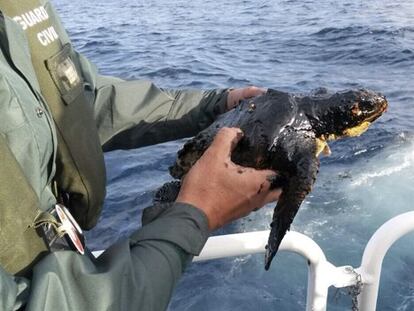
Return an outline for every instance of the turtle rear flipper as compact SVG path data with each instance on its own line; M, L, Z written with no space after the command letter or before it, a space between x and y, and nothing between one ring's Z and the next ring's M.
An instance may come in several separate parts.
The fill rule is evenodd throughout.
M281 143L290 144L282 148L289 148L284 150L295 150L290 154L289 161L294 167L293 171L294 173L289 179L286 186L285 186L275 208L271 225L271 230L266 248L265 259L265 270L269 269L272 260L277 252L281 242L286 233L290 228L290 226L300 206L308 193L310 192L316 178L319 168L319 161L315 154L316 148L316 143L314 137L304 136L299 132L292 132L285 136ZM292 141L297 141L296 145L292 147Z

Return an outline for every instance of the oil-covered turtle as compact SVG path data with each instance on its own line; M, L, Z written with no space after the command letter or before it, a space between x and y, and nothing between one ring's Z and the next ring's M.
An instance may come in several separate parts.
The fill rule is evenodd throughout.
M181 179L208 147L221 127L237 127L243 130L244 136L232 153L232 160L237 164L258 169L273 169L281 176L271 184L273 188L280 186L280 181L284 180L282 187L282 193L277 203L273 216L270 235L266 249L265 268L267 270L306 195L310 192L315 181L319 166L318 154L331 154L327 142L344 137L358 136L387 109L387 101L383 95L367 90L351 90L330 94L323 88L309 95L297 95L269 89L266 94L243 102L237 107L219 117L214 123L191 140L187 141L179 152L175 163L169 170L174 178ZM178 193L180 185L177 181L163 186L155 197L157 201L174 201Z

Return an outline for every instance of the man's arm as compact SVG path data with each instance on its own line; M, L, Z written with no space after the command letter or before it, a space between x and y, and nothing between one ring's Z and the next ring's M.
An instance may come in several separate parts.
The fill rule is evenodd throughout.
M220 114L227 110L227 89L221 89L205 91L195 90L168 90L159 88L149 81L142 80L126 81L116 78L99 75L95 66L80 54L79 61L83 77L86 83L86 92L90 94L100 139L105 151L116 149L129 149L192 136L210 124Z
M37 310L50 311L54 310L67 311L76 310L80 311L107 310L137 310L148 311L165 310L168 304L175 286L185 267L191 260L193 255L199 254L208 236L207 220L204 214L197 209L187 204L174 203L154 220L132 235L129 240L124 240L112 246L96 260L92 260L88 257L69 251L55 252L45 257L34 267L31 281L11 276L0 267L0 311L16 310L26 302L26 310Z
M9 274L0 266L0 311L18 310L27 300L29 293L28 287L29 281L23 278L15 277Z
M198 255L208 237L210 231L243 216L269 202L276 199L281 191L269 191L268 176L276 174L271 171L259 171L252 169L239 167L230 160L231 151L240 139L240 131L235 129L225 129L220 131L211 146L190 171L185 179L177 202L152 207L160 211L143 220L144 226L128 239L122 241L112 246L96 260L68 251L52 253L44 258L34 267L29 299L25 310L126 310L135 309L152 311L165 310L178 280L193 255ZM16 301L17 289L22 283L7 276L8 285L6 294L1 293L1 297L11 305ZM202 177L208 168L211 178L207 184ZM213 162L217 163L212 166L206 165Z
M231 90L226 89L204 90L174 90L157 88L152 82L143 80L133 81L126 81L116 78L99 75L95 66L84 57L78 54L82 75L86 83L85 88L93 105L95 117L100 138L105 151L116 149L130 149L191 136L196 134L214 121L218 115L236 106L240 100L262 94L265 90L254 87L249 87Z
M165 310L168 304L175 286L185 267L191 260L193 255L200 252L208 236L207 220L204 214L197 209L187 204L174 203L155 219L131 236L129 240L124 240L112 246L96 260L69 251L52 253L35 266L31 283L30 299L25 310L68 310L137 310L148 311Z

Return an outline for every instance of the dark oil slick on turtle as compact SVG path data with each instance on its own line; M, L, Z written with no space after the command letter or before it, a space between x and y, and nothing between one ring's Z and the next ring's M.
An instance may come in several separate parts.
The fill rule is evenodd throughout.
M368 90L351 90L330 94L324 89L319 89L309 95L296 95L275 90L269 90L266 94L241 103L238 107L224 114L211 125L185 144L178 154L176 162L170 169L171 176L178 179L182 178L195 162L209 146L219 129L223 127L237 127L243 130L244 136L232 154L232 160L239 165L262 169L273 169L282 176L273 182L273 187L280 186L280 180L284 180L282 187L283 191L277 203L274 213L265 258L265 269L268 270L283 238L290 226L301 204L313 187L319 167L318 155L322 152L330 153L327 141L350 136L358 136L386 110L388 104L384 96ZM161 188L155 198L161 201L173 201L178 193L179 183L175 182Z

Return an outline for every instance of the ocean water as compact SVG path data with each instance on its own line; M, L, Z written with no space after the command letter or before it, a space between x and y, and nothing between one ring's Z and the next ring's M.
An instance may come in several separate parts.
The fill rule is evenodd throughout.
M380 225L392 217L413 209L414 175L414 1L400 1L318 1L204 0L183 1L149 0L145 1L107 0L100 1L54 0L55 5L76 47L100 68L101 73L129 79L150 79L161 87L192 88L238 87L256 85L303 93L322 86L334 91L348 88L367 87L386 94L390 104L389 111L361 137L331 143L332 156L321 160L321 168L313 192L308 196L294 222L292 229L307 234L321 246L329 260L336 265L359 266L363 250L370 237ZM303 258L287 252L280 252L267 273L263 268L263 254L192 264L179 284L169 310L303 310L305 305L307 267ZM88 244L95 249L101 249L139 229L141 210L150 204L154 191L169 178L167 169L183 142L177 141L135 150L110 152L106 156L108 175L108 195L100 222L88 235ZM414 310L414 234L409 234L391 248L384 261L378 304L378 310ZM246 218L228 226L218 233L242 232L268 229L273 206L269 205ZM348 310L351 304L345 290L331 289L329 297L329 310Z

